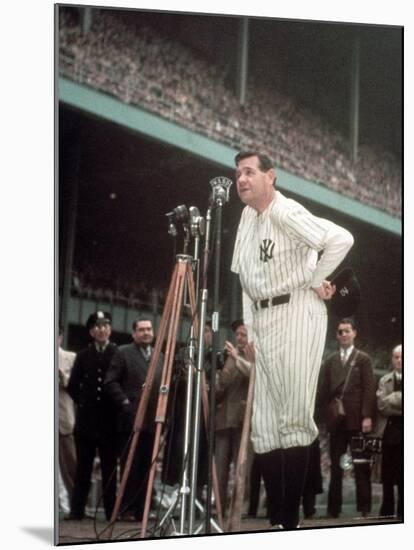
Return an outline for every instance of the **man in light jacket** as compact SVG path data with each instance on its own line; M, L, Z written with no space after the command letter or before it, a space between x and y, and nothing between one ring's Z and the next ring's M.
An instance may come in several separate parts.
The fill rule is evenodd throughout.
M402 391L403 387L402 366L402 345L397 345L392 352L392 364L393 370L380 379L377 393L378 421L376 435L382 438L382 454L381 477L383 489L383 498L380 511L380 516L395 517L394 490L394 484L398 489L397 518L402 519L403 502L402 497L402 476L403 464L402 441Z

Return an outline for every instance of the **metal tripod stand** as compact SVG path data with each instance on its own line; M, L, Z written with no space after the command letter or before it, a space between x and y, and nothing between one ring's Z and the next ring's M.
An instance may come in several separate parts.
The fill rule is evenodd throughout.
M114 525L118 516L123 496L140 436L157 367L160 356L162 344L167 337L162 374L155 420L156 427L151 467L149 474L145 504L140 537L144 538L146 534L156 467L156 460L159 453L162 429L165 423L175 352L177 332L182 309L184 289L187 288L189 297L192 323L192 335L198 333L195 292L193 274L191 265L192 257L186 254L176 255L176 261L163 312L153 354L151 360L142 394L134 422L133 435L109 527L109 537L111 537ZM188 496L188 490L187 477L182 481L181 498L181 516L180 529L185 535L185 524L184 515L186 511L186 500ZM190 514L195 505L194 492L194 487L190 489ZM189 427L185 429L188 431L184 457L187 458L190 441L188 437ZM218 503L218 485L216 479L215 488ZM191 366L189 372L191 379L193 370ZM188 534L194 534L191 526ZM186 415L190 420L190 411ZM221 510L218 518L221 522ZM202 401L207 402L207 397Z
M197 470L197 449L199 433L199 412L193 410L193 393L196 410L199 394L203 393L204 417L207 425L208 405L204 373L199 367L196 372L195 391L193 386L195 348L194 343L197 332L201 343L203 336L199 330L196 309L196 301L193 274L191 267L192 257L187 255L177 255L177 266L172 279L170 288L175 289L172 301L167 298L163 316L171 317L170 329L168 333L164 366L156 417L157 426L152 459L152 467L149 478L141 532L141 538L145 537L155 471L155 461L158 454L162 426L165 422L166 409L171 378L179 316L182 308L184 289L188 290L192 323L187 364L187 386L183 457L184 463L180 489L176 494L176 502L172 504L159 524L159 528L163 527L169 518L173 523L173 535L186 534L196 534L194 527L194 520L195 506L202 512L203 508L196 498L196 490L197 482L192 473ZM180 504L180 527L177 532L172 515L178 500ZM191 482L189 486L189 457L192 458ZM215 493L218 497L218 485L216 475L214 481ZM199 345L199 360L203 355L203 344ZM212 524L217 530L222 531L213 519ZM221 510L218 509L219 520L222 524ZM194 423L192 428L192 416L194 416ZM189 520L186 516L189 511Z

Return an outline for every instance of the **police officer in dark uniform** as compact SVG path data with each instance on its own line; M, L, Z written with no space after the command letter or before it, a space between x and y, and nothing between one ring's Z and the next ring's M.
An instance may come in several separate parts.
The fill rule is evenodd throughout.
M116 417L113 407L104 394L103 389L104 377L117 346L109 341L111 333L111 317L108 312L98 311L88 317L86 326L93 341L87 348L79 352L75 361L67 388L68 392L77 406L75 428L74 432L78 462L76 472L69 519L78 520L83 518L91 482L91 477L94 459L98 449L102 473L103 491L103 500L106 517L110 519L116 496L116 470L117 460L116 437Z

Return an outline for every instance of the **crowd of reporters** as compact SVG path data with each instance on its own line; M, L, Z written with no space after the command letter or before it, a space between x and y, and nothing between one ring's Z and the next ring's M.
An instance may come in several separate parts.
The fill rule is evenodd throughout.
M310 461L303 493L304 517L308 519L316 516L316 496L324 492L323 479L329 479L327 517L339 518L342 507L342 479L349 474L343 462L347 452L354 463L356 487L356 505L363 518L402 519L402 346L395 347L391 354L392 371L376 379L369 355L353 346L356 330L352 319L342 319L338 325L339 351L329 355L322 364L315 417L321 434L315 441L315 459ZM97 472L92 467L98 455L102 476L103 504L108 522L113 512L117 487L117 462L123 471L135 416L153 349L154 335L151 321L142 318L133 323L131 344L118 347L111 342L111 315L106 312L99 311L89 316L86 324L91 340L90 345L76 354L66 351L59 344L59 442L60 504L68 519L83 520L92 478ZM247 342L245 327L239 319L232 324L236 345L226 341L227 355L217 374L217 415L215 448L219 491L223 514L228 513L239 455L244 412L251 370L254 366L254 349ZM127 499L123 499L119 519L125 519L125 514L132 505L132 520L142 520L146 484L153 441L149 435L150 444L140 446L136 452L137 473L131 475ZM254 517L259 512L260 470L254 472L254 454L250 445L245 449L248 475L245 507ZM347 415L340 426L331 427L322 412L341 389ZM372 510L371 480L376 470L381 470L375 481L382 483L382 501L378 510ZM155 384L151 391L152 404L143 429L154 424L159 384ZM179 464L173 460L176 473L173 482L170 474L161 477L168 485L179 482ZM355 371L345 393L342 371ZM161 381L162 354L157 365L156 379ZM200 474L201 483L197 490L200 500L206 479ZM342 359L339 352L347 343L348 359ZM170 467L164 462L160 469L170 473ZM394 486L398 487L397 507L394 498ZM205 331L206 353L211 353ZM175 441L173 456L177 457L178 449ZM200 457L201 464L205 461L206 450ZM126 412L129 429L125 431ZM378 462L381 450L382 442L382 461ZM135 406L129 406L132 398ZM366 431L367 419L370 424Z

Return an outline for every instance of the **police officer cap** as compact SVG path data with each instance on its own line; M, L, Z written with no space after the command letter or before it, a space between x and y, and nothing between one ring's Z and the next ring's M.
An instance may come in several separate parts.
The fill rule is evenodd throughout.
M104 324L110 324L112 319L110 313L101 311L97 311L89 316L87 322L86 321L86 326L88 330L92 329L94 326Z
M355 274L351 268L346 268L341 271L330 282L336 286L336 291L331 300L331 309L338 317L347 317L353 315L359 305L360 299L360 286Z
M241 319L237 319L231 323L231 328L233 331L234 333L240 326L244 325L244 321Z

